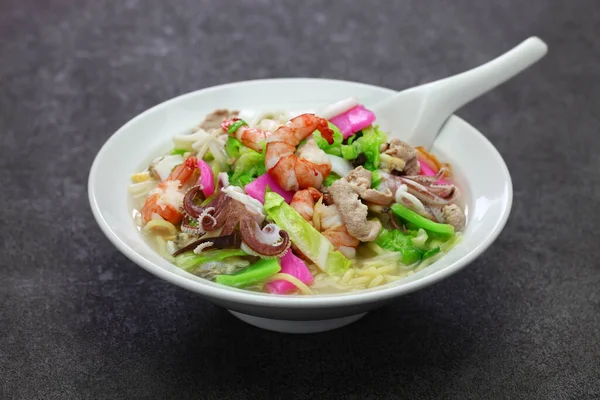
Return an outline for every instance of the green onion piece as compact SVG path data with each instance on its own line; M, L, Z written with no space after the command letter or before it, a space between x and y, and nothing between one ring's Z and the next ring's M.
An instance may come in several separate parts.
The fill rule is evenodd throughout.
M248 126L248 125L245 121L240 119L240 120L235 121L234 123L230 125L228 129L228 133L231 134L235 133L241 126Z
M219 275L215 278L217 283L238 288L244 288L261 282L280 271L281 267L278 259L262 259L247 268L232 275Z
M171 155L184 155L189 150L179 148L175 148L171 151Z
M454 235L455 231L453 226L448 224L440 224L423 217L403 205L396 203L391 206L393 213L400 218L414 225L427 231L447 236Z

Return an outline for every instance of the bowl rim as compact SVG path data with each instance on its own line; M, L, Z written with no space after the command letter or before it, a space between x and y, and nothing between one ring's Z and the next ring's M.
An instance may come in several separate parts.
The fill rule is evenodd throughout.
M457 272L480 256L498 237L507 223L513 203L513 188L510 173L502 156L489 140L481 132L466 121L454 114L448 120L455 119L472 128L480 136L488 150L497 157L499 166L506 178L505 182L508 198L506 206L487 237L464 256L440 270L416 280L400 285L386 285L376 288L336 294L312 295L280 295L256 292L219 285L199 282L169 271L142 256L126 244L110 226L100 211L94 190L94 185L99 163L114 141L120 136L125 134L129 126L160 108L196 95L224 89L244 84L252 84L291 83L298 82L351 84L395 93L395 90L375 85L351 81L332 79L297 77L299 78L275 78L238 81L209 87L185 93L152 106L129 120L108 138L97 153L91 166L88 178L88 198L92 212L97 223L104 234L115 247L132 262L158 277L183 288L211 298L248 305L279 308L311 308L349 306L383 301L409 293L433 284Z

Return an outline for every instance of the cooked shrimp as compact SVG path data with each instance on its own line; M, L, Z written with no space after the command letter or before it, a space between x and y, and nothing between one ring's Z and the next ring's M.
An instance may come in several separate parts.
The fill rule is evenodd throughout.
M249 127L244 125L238 128L235 133L235 137L244 145L258 152L262 152L264 144L266 141L268 136L271 136L272 132L256 128ZM229 127L239 119L235 118L236 119L226 120L221 124L223 130L227 131Z
M192 175L198 168L198 159L192 156L188 158L181 164L173 169L173 170L166 180L167 181L179 181L179 185L180 187L185 184Z
M331 164L325 153L316 144L314 140L310 140L296 152L296 146L318 129L323 137L331 143L333 142L333 131L329 128L326 120L311 114L303 114L292 119L268 136L265 157L265 165L269 174L284 189L294 191L311 187L320 187L323 181L329 174L331 170Z
M360 241L351 236L348 232L335 205L326 206L318 200L324 195L313 187L296 192L290 204L302 217L308 221L328 239L336 249L341 251L346 257L353 258L356 253L356 249L360 243Z
M334 247L341 252L348 258L354 258L356 255L356 249L360 243L360 241L351 236L346 229L344 225L323 231L322 233L331 243Z
M140 212L145 223L153 219L155 214L167 221L175 225L179 224L183 217L182 206L184 194L179 189L187 182L197 169L197 157L190 157L180 165L175 167L167 179L159 184L155 189L150 192L150 196L146 200Z
M354 258L356 254L356 249L360 243L360 241L349 234L348 230L344 224L340 213L335 204L327 206L320 202L315 205L314 214L313 220L318 219L318 224L321 232L332 244L335 248L343 253L347 258Z
M147 199L140 211L144 222L147 223L153 219L155 214L156 214L165 220L175 225L181 222L183 215L178 206L174 205L169 202L165 202L164 199L167 195L168 188L164 186L165 181L158 186Z
M304 219L310 222L312 221L313 213L316 201L322 197L322 193L316 189L311 187L307 189L298 191L295 193L290 204Z

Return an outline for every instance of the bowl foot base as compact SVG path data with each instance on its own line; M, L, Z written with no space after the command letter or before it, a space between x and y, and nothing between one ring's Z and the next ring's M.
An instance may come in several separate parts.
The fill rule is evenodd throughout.
M340 318L321 320L300 321L272 319L253 316L229 310L232 315L249 324L263 329L285 333L314 333L327 331L339 328L352 323L363 317L366 313L359 314Z

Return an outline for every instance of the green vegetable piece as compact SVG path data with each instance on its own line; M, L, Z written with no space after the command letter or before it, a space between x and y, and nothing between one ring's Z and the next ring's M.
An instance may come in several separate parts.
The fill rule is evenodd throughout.
M378 188L381 181L382 180L379 173L379 170L376 170L372 171L372 177L371 188L376 189Z
M231 275L218 275L215 279L217 283L238 288L244 288L261 282L280 271L281 267L278 259L262 259L247 268Z
M413 236L396 229L389 231L383 228L375 241L376 244L385 249L390 251L402 253L402 263L406 265L410 265L420 260L421 260L424 251L416 247L412 242Z
M367 160L363 167L372 171L377 171L380 161L380 153L379 151L381 144L387 140L387 136L376 127L368 127L349 138L346 145L343 144L343 136L338 127L329 122L329 126L334 132L333 136L334 140L331 145L323 138L318 130L312 134L318 147L328 154L339 156L347 160L354 160L363 152Z
M179 148L175 148L171 151L171 155L184 155L189 150Z
M355 146L345 145L341 147L341 155L344 159L349 160L353 160L357 158L360 153L359 152Z
M406 265L410 265L415 263L421 260L423 255L423 251L414 247L409 247L411 248L406 248L402 250L402 262Z
M250 150L240 156L235 165L234 171L230 176L230 184L243 187L258 177L266 173L264 158L264 153L260 153Z
M327 187L331 186L334 182L341 178L340 176L332 172L324 179L323 184L323 186Z
M430 242L431 250L435 251L435 248L436 247L440 247L438 252L428 254L427 259L424 258L422 262L419 266L419 268L424 268L430 265L439 259L439 256L449 251L457 244L461 241L462 236L459 234L455 234L448 239L444 242L439 242L441 241L437 239ZM434 243L435 247L433 247Z
M333 143L329 144L326 139L323 138L320 131L316 130L313 134L313 137L318 147L328 154L339 156L341 156L341 149L343 140L343 136L338 127L332 123L328 122L329 127L333 132Z
M362 130L355 133L355 134L347 138L347 145L351 145L355 140L361 137L362 137L363 133Z
M230 169L230 165L228 164L223 164L217 161L218 160L213 160L213 161L209 163L209 165L212 171L214 179L214 187L217 188L218 186L218 177L219 173L224 172L228 173L229 174ZM204 205L206 204L201 204Z
M391 206L393 213L402 219L412 224L429 232L441 235L449 236L454 235L455 231L453 226L448 224L440 224L423 217L401 204L397 203Z
M264 208L267 215L272 220L282 229L288 232L290 239L300 250L305 255L310 259L322 270L331 275L340 275L347 270L351 263L343 254L335 250L332 244L297 212L295 209L288 205L280 195L274 192L267 191L265 198Z
M244 256L249 255L240 249L217 249L215 250L210 250L204 251L199 254L192 253L185 253L175 257L175 264L182 269L188 272L192 272L204 263L214 261L220 261L227 258L237 256Z
M241 126L248 126L248 125L245 121L240 119L236 121L228 127L228 133L231 134L235 133Z
M438 246L429 250L424 253L422 259L424 260L433 256L441 251L441 248Z
M240 141L233 137L228 137L225 148L226 148L227 155L231 158L233 158L237 159L240 155L240 149L241 149L243 145Z
M421 249L428 250L429 248L426 244L429 237L427 233L424 229L417 229L419 230L415 233L411 232L411 233L413 237L411 240L412 244L416 247Z
M358 154L364 153L367 160L363 167L369 170L374 171L378 169L380 162L380 147L387 139L387 135L376 127L371 126L363 129L363 135L351 144L358 156Z

